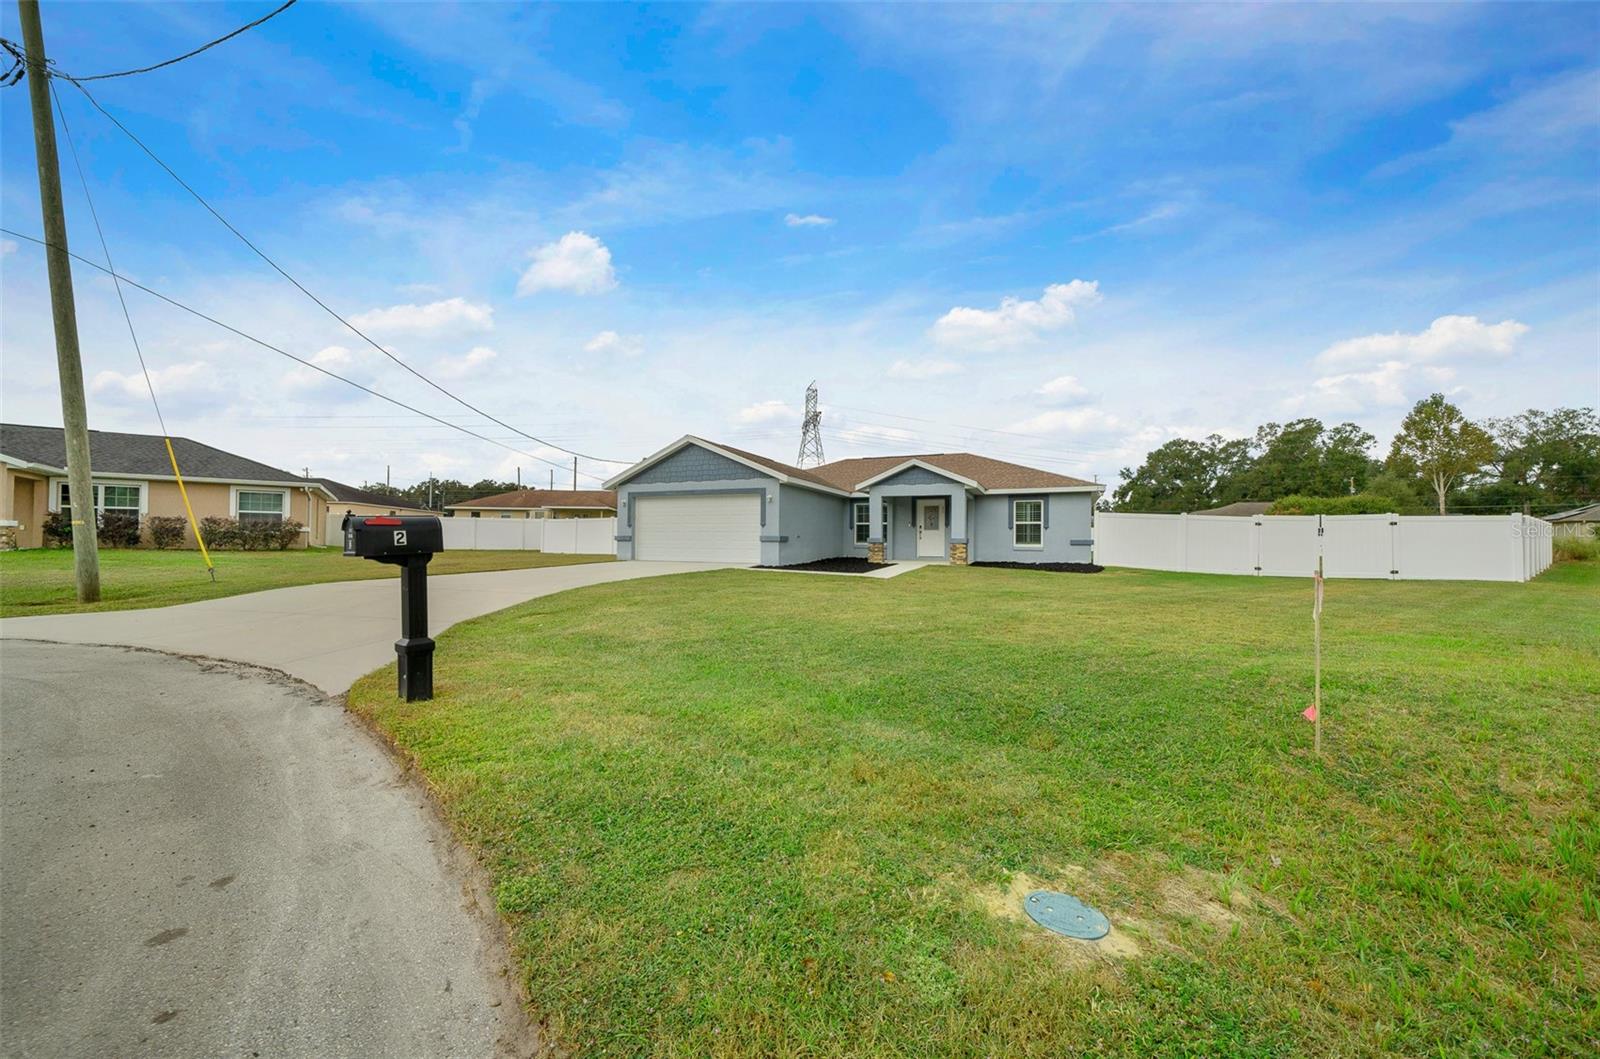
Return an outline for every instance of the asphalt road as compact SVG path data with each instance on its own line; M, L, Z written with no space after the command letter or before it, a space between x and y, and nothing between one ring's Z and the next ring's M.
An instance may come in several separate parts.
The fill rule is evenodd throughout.
M7 1056L482 1056L527 1053L536 1045L503 971L481 891L418 789L340 706L298 682L236 665L201 663L139 650L6 641L0 646L0 1051Z
M149 610L50 615L0 619L0 637L86 644L116 644L251 663L283 671L331 694L342 694L362 675L395 661L394 641L398 638L400 585L398 579L327 583L284 588ZM454 623L556 592L609 582L719 568L718 564L666 562L600 562L564 566L429 577L430 635L435 636Z

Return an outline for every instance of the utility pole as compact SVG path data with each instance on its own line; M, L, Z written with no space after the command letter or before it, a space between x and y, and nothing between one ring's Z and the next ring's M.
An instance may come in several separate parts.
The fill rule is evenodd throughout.
M573 457L573 470L572 487L573 491L577 491L578 487L578 457Z
M549 482L549 489L553 491L553 467L549 473L550 477Z
M66 451L77 601L94 602L101 598L96 515L92 482L87 415L68 246L46 57L37 0L18 0L19 18L26 55L26 69L32 113L48 278L55 337Z

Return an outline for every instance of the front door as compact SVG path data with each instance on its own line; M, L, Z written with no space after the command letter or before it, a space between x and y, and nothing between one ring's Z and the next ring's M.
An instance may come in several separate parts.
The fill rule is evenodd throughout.
M917 500L917 558L944 558L946 553L943 513L944 509L944 500Z

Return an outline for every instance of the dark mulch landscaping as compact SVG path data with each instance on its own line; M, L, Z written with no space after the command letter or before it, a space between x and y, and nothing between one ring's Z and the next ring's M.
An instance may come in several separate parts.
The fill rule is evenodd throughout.
M1068 562L1046 563L1029 563L1002 561L1000 562L975 562L968 564L974 567L999 568L1008 568L1056 572L1079 573L1098 573L1103 571L1104 567L1096 564Z
M860 557L839 557L798 564L782 566L762 566L756 568L849 573L867 573L895 565L894 563L874 563Z

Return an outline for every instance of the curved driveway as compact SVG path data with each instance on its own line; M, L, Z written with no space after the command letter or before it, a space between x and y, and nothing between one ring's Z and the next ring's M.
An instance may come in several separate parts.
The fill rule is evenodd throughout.
M366 671L393 662L398 623L398 580L306 586L153 610L0 621L0 1051L2 1055L480 1056L529 1054L540 1047L511 988L490 896L412 778L337 703L301 683L245 666L91 644L115 643L269 665L337 694ZM553 591L609 581L711 568L698 564L604 563L432 578L433 629Z
M399 636L399 578L299 586L155 609L0 619L0 638L134 646L172 653L239 661L281 670L332 694L343 694L358 677L395 660L394 642ZM720 568L715 564L663 562L605 562L565 566L429 577L430 636L458 622L554 592L612 581Z

